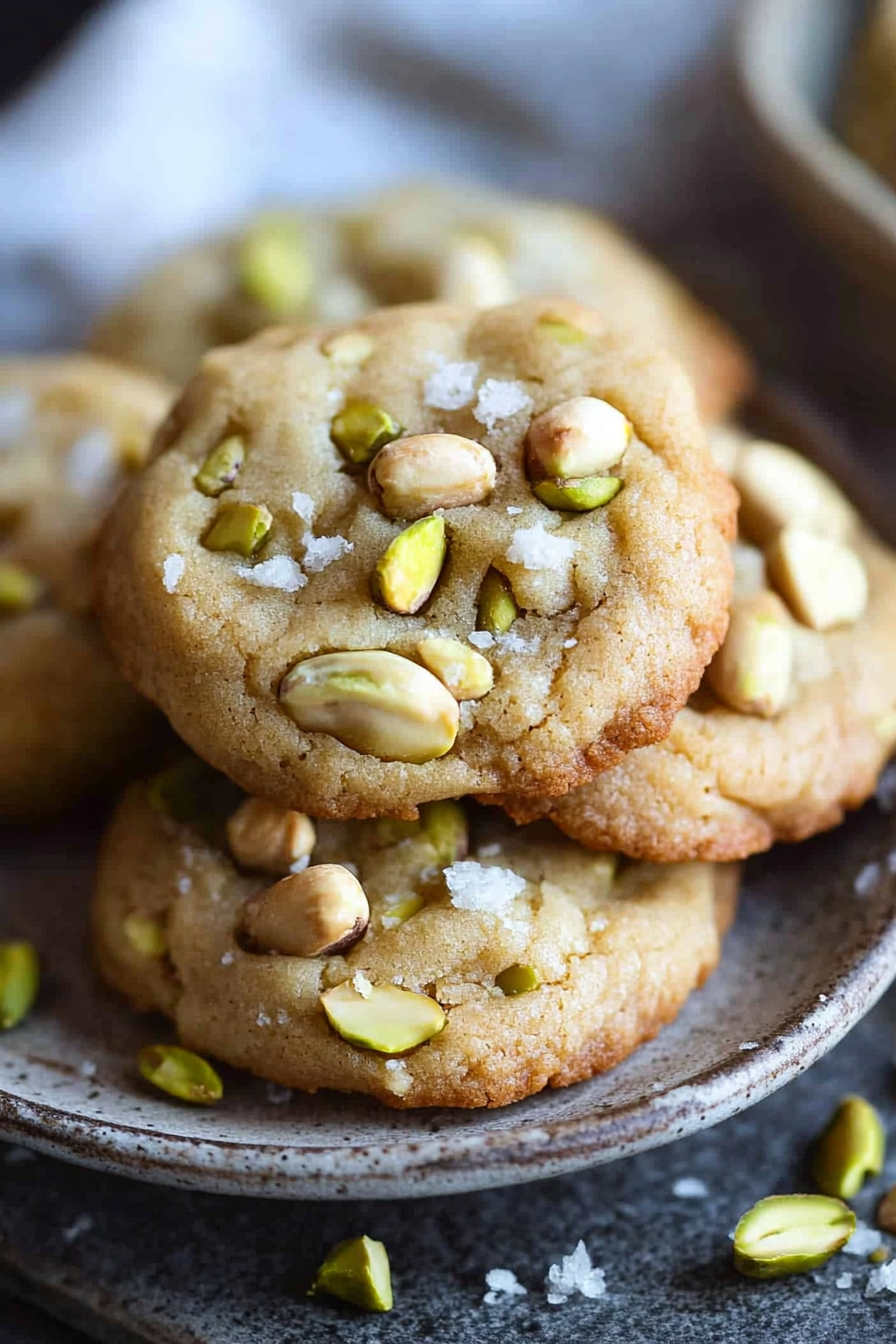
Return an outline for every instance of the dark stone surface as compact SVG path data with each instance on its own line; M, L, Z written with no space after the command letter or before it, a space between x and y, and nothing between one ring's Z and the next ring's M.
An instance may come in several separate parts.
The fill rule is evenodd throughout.
M843 1093L860 1090L880 1107L890 1132L896 1132L896 1077L893 1060L896 991L830 1055L786 1089L717 1128L615 1165L538 1184L453 1198L363 1203L280 1203L191 1194L136 1184L35 1157L0 1161L0 1282L113 1344L199 1340L212 1344L375 1344L467 1344L471 1341L554 1344L599 1338L602 1344L778 1344L877 1344L896 1335L896 1295L867 1301L862 1292L870 1268L864 1259L840 1255L816 1275L760 1284L741 1279L732 1269L729 1232L748 1205L767 1194L808 1188L805 1161L811 1141ZM320 1257L336 1240L365 1232L386 1241L393 1264L396 1304L391 1316L367 1316L335 1303L307 1301L304 1292ZM580 1236L606 1274L607 1296L591 1302L577 1297L561 1308L547 1305L542 1283L549 1264L573 1249ZM4 1312L0 1344L74 1344L75 1336ZM484 1306L485 1272L496 1265L513 1269L529 1294ZM878 1195L896 1179L896 1152L884 1173L855 1201L859 1215L870 1221ZM683 1175L705 1180L710 1195L700 1200L674 1198L672 1184ZM834 1280L846 1270L854 1274L854 1286L838 1290ZM65 1229L85 1228L67 1243Z

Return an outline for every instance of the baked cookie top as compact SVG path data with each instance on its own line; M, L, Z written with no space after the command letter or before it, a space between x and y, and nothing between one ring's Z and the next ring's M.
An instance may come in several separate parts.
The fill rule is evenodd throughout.
M596 313L570 302L530 300L488 311L432 304L382 310L353 327L326 331L280 329L208 356L157 439L155 460L113 511L102 546L101 603L107 633L129 679L160 706L193 749L252 793L321 816L412 815L419 802L474 792L562 792L665 732L724 635L731 571L727 542L733 530L733 492L710 458L687 379L670 358L611 331Z
M393 1107L502 1105L550 1086L563 1086L611 1067L659 1029L715 967L734 906L738 871L706 865L618 867L610 856L592 854L544 825L520 832L491 810L486 815L453 802L431 804L418 822L320 822L257 800L228 796L229 785L193 759L127 791L102 846L93 911L94 944L104 976L140 1009L160 1009L175 1020L182 1043L289 1087L364 1092Z
M92 550L105 511L123 482L145 459L152 433L170 405L174 390L151 376L130 371L94 357L62 356L0 360L0 818L27 819L62 807L91 783L120 764L146 726L147 710L119 675L92 619Z
M390 189L349 210L261 215L236 233L198 242L155 268L134 290L100 318L92 337L93 348L110 355L157 369L180 382L187 380L208 348L244 339L273 322L348 322L384 304L440 300L489 306L540 293L564 295L599 308L611 321L674 353L690 372L704 417L719 420L742 398L752 380L749 359L729 330L653 259L601 217L569 205L517 198L469 184L442 185L414 183Z
M562 799L507 800L508 811L520 821L546 814L569 835L597 849L618 849L633 856L671 862L696 858L730 860L769 848L777 840L800 840L840 822L846 809L858 806L872 793L881 769L896 744L896 555L870 532L833 482L808 461L783 446L726 432L728 462L742 499L741 522L744 539L735 544L735 591L727 640L709 668L699 691L676 718L667 740L629 755L620 765Z

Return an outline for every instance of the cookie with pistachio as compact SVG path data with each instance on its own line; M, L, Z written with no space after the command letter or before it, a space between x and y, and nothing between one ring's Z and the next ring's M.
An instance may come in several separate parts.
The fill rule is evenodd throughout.
M612 321L677 354L692 377L703 414L709 420L721 419L743 396L752 380L749 359L730 331L655 261L602 217L569 205L517 198L471 184L408 184L392 188L345 210L265 213L230 234L197 242L162 263L99 319L91 340L98 351L158 370L183 383L210 347L245 339L274 322L344 322L384 304L445 300L489 306L540 293L564 295L600 308Z
M393 1107L498 1107L550 1087L566 1086L611 1068L668 1023L715 967L737 895L737 868L703 864L619 866L611 856L592 854L545 825L519 831L492 809L468 813L455 801L432 804L414 821L319 822L256 799L227 798L228 785L193 760L128 789L103 841L93 909L94 946L105 978L140 1010L159 1009L174 1020L183 1045L291 1088L366 1093Z
M278 329L208 356L157 438L154 461L113 510L101 549L100 596L106 631L129 679L161 707L191 748L254 794L322 817L413 816L418 803L475 792L560 793L616 763L627 751L663 736L724 635L730 587L734 492L710 457L688 380L672 359L612 330L597 313L571 302L530 300L486 311L461 306L419 305L384 310L347 329Z
M149 711L119 674L93 619L92 552L104 513L125 480L144 461L152 433L170 405L174 391L154 377L133 372L94 357L64 356L0 360L0 820L26 820L60 809L122 764L148 729Z
M725 431L726 461L741 496L741 538L734 547L735 583L728 634L696 694L676 718L667 740L631 754L615 768L561 799L510 799L506 807L520 821L545 815L583 844L659 861L738 859L770 847L777 840L797 841L837 824L874 791L880 771L896 745L896 620L896 554L868 529L834 482L809 461L784 446Z

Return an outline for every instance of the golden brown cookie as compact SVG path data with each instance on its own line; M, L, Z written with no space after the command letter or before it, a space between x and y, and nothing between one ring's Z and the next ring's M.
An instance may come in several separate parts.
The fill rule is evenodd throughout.
M540 293L564 295L599 308L613 322L672 352L689 369L704 417L718 421L744 396L752 379L749 358L731 333L656 262L601 217L569 205L515 198L468 184L441 185L414 183L385 191L351 211L263 216L248 223L242 232L198 242L163 263L98 320L92 339L94 349L186 381L208 348L244 339L273 322L347 322L382 304L440 300L468 302L489 306Z
M842 95L840 118L846 142L853 151L896 187L896 2L892 0L874 0L866 27L858 40Z
M413 815L419 802L477 792L562 792L665 733L725 633L734 493L709 456L688 380L670 358L610 330L597 314L574 303L530 300L485 312L457 306L423 305L381 310L353 328L324 331L282 329L208 356L156 442L156 459L114 510L102 546L100 600L107 632L128 678L161 708L193 749L252 793L321 816Z
M154 429L169 407L173 391L153 377L126 370L93 356L9 359L0 362L0 820L26 820L59 810L120 766L147 733L149 709L122 680L93 619L92 550L105 511L126 476L143 462Z
M104 977L139 1009L160 1009L174 1020L183 1044L291 1088L368 1093L391 1107L504 1105L545 1088L565 1086L613 1067L668 1022L716 966L736 899L738 869L695 864L667 868L635 864L621 869L542 826L520 832L491 813L473 815L469 853L463 809L457 804L435 804L418 823L321 822L310 854L292 865L298 871L283 881L284 864L303 846L281 810L275 827L268 805L247 824L228 829L257 868L268 854L270 873L240 869L221 843L225 812L237 802L220 795L218 817L208 803L217 786L196 780L178 785L175 769L159 780L133 785L126 793L102 845L93 912L94 945ZM340 892L358 888L367 930L348 949L315 953L328 912L334 910L325 938L335 938L357 912L340 905ZM186 820L198 800L203 814ZM302 904L310 889L322 900Z
M581 843L656 861L733 860L767 849L777 840L796 841L833 826L869 796L896 741L896 556L864 526L839 490L819 470L781 445L728 437L734 479L742 494L741 527L750 541L735 544L735 593L728 636L697 694L677 716L667 740L629 755L620 765L562 799L507 800L508 812L521 821L545 815Z

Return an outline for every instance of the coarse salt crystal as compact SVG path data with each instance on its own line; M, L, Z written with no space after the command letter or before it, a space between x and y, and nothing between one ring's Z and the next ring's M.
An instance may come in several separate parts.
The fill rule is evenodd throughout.
M496 637L496 644L500 652L508 652L522 654L537 652L541 646L541 639L537 635L528 639L511 631Z
M34 403L31 394L23 389L10 388L0 391L0 449L11 447L15 441L27 432L34 409Z
M517 516L523 513L523 508L519 506L507 506L506 511L509 516Z
M577 646L578 642L577 638L573 637L570 637L563 642L563 648L568 649L573 648Z
M96 428L82 435L72 444L65 461L65 473L66 481L72 491L84 497L94 497L108 490L118 473L119 465L113 437L106 429Z
M606 918L598 916L594 918L590 921L588 926L589 932L594 933L602 932L607 928L608 922Z
M873 862L865 865L856 876L854 883L854 892L861 897L867 896L872 891L880 876L881 868L879 863Z
M489 1290L485 1293L483 1301L490 1306L497 1302L502 1294L510 1296L521 1296L527 1294L527 1290L518 1280L514 1272L503 1268L494 1268L486 1273L485 1280Z
M328 408L335 413L342 409L346 400L344 391L340 388L332 388L327 391L326 397Z
M709 1193L707 1185L701 1179L693 1177L682 1177L675 1181L672 1188L673 1196L683 1199L705 1199Z
M256 1025L260 1027L267 1027L271 1025L272 1021L270 1017L264 1009L259 1009L256 1019Z
M225 967L231 966L234 962L235 958L232 952L228 951L223 954L220 959L220 964Z
M571 1255L562 1257L561 1263L550 1266L545 1282L548 1302L553 1305L562 1305L577 1292L586 1298L593 1299L604 1295L606 1291L605 1275L602 1269L593 1266L584 1242L580 1240Z
M738 1047L739 1051L751 1051L759 1048L759 1043L755 1041L741 1042Z
M562 565L573 557L576 547L574 539L561 537L547 532L542 522L538 522L531 527L518 529L514 532L513 539L506 553L507 560L521 565L528 570L551 569Z
M268 1082L266 1086L266 1096L269 1103L275 1105L285 1104L291 1100L293 1094L291 1089L276 1083Z
M867 1282L865 1290L865 1297L869 1298L877 1296L886 1291L896 1294L896 1259L872 1270Z
M456 863L444 869L444 877L451 896L451 903L456 908L496 915L508 927L514 927L509 917L514 901L526 889L526 880L509 869L496 866L486 866L474 861L469 860Z
M533 403L524 386L518 382L493 379L486 379L480 388L476 405L473 410L474 418L485 426L488 431L492 431L498 422L521 412L531 410Z
M825 994L818 994L818 1001L823 1003L828 1001L828 996Z
M285 1009L281 1008L276 1011L276 1023L282 1026L287 1025L290 1021L289 1013Z
M81 1213L74 1221L71 1225L63 1230L62 1235L63 1239L67 1244L71 1244L84 1234L90 1232L94 1226L94 1220L89 1214Z
M309 531L301 538L306 549L303 560L304 568L311 573L318 573L354 549L354 544L340 535L315 538Z
M165 558L162 568L162 580L165 590L170 594L175 592L185 571L185 559L180 553L172 553Z
M307 578L302 572L301 566L292 558L284 555L278 555L253 566L237 565L236 572L239 577L258 587L283 591L289 593L296 592L307 584Z
M362 998L367 999L370 997L373 987L372 983L361 970L357 970L354 974L351 982L355 990Z
M879 1248L882 1243L882 1234L877 1229L870 1227L861 1220L857 1220L855 1231L843 1248L843 1253L858 1257L866 1257Z
M475 647L479 649L487 649L492 647L495 642L494 636L489 631L472 631L468 637L468 641Z
M95 1077L99 1068L93 1060L85 1059L79 1066L79 1074L86 1079L91 1079Z
M840 1274L835 1281L835 1286L839 1289L848 1289L852 1287L853 1281L853 1274L847 1271Z
M398 986L402 986L404 983L404 976L400 974L392 977L392 983Z
M431 408L447 410L457 410L469 403L473 398L475 391L475 380L480 369L476 362L449 362L441 355L435 357L436 367L426 380L424 387L424 404Z
M188 874L181 874L176 879L176 889L179 895L183 896L190 893L192 886L192 880Z
M309 495L301 491L293 491L291 498L291 507L298 517L308 524L312 522L316 507L314 499Z

